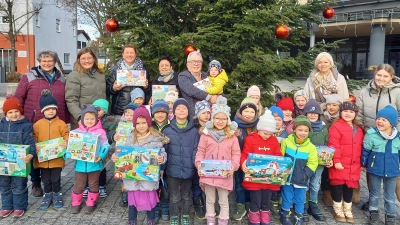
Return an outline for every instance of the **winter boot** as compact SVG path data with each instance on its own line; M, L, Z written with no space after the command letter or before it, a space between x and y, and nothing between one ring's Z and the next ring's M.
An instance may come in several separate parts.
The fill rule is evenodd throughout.
M287 211L283 209L280 210L281 218L280 216L280 221L282 225L293 225L293 224L290 219L290 211Z
M215 218L215 214L206 214L207 224L208 225L216 225Z
M241 221L242 219L246 214L246 212L245 205L244 205L240 203L238 203L237 206L237 210L235 214L233 214L232 219L237 221Z
M74 194L76 193L72 192L72 197L71 208L70 213L72 214L76 214L80 212L80 207L82 202L83 194L84 193L78 194Z
M179 217L177 216L171 216L170 219L170 225L179 225Z
M121 207L127 207L128 205L128 198L127 193L126 191L122 191L121 194L121 200L119 204Z
M309 206L308 211L307 209L308 214L312 215L314 219L316 219L318 221L325 221L325 217L324 216L320 211L317 203L310 201L308 202ZM304 222L306 222L305 220Z
M53 195L53 200L54 208L62 208L63 206L63 202L62 193L60 192L56 192L58 193L52 193Z
M329 206L333 206L333 201L331 195L330 190L327 190L323 191L323 200L325 204L325 205Z
M279 215L279 207L280 209L279 202L277 201L272 201L271 199L270 204L270 210L275 216Z
M386 215L385 218L385 225L396 225L396 219L395 217L397 216L390 215Z
M198 199L194 199L193 202L194 207L196 216L199 220L204 220L205 218L205 211L204 206L205 208L204 201L203 202L202 198Z
M364 211L369 211L369 201L368 201L363 204L361 209Z
M309 206L308 201L306 201L304 205L304 213L302 214L303 222L309 222L309 216L307 212L307 210Z
M371 210L370 212L370 216L369 225L380 225L381 223L381 221L379 219L379 211L377 210Z
M41 186L41 185L40 181L39 183L32 183L32 190L31 192L34 197L42 197L43 195L43 190Z
M128 225L137 225L137 223L138 225L137 220L129 220L128 223Z
M149 225L155 225L156 224L155 220L148 220L146 224Z
M49 208L53 201L53 197L52 193L45 193L43 196L42 203L41 201L40 208L41 210L45 210Z
M354 217L352 211L352 202L348 203L344 202L343 203L344 214L347 222L350 223L354 223Z
M180 225L190 225L190 216L188 215L181 215L180 221Z
M229 219L227 218L223 218L219 217L218 220L218 225L228 225Z
M96 203L98 199L100 194L99 192L95 193L89 191L88 196L86 202L85 214L89 214L93 213L96 207Z
M249 225L260 225L260 212L253 212L249 211L248 213L249 221Z
M302 225L304 221L303 220L303 215L299 213L296 213L294 216L294 223L295 221L294 225Z
M260 225L270 225L270 211L264 211L260 210L260 223L261 221Z
M360 202L360 185L358 185L358 187L354 189L352 197L352 203L359 204Z
M343 201L339 202L337 202L333 201L333 213L335 217L336 221L341 222L346 222L346 218L343 210Z

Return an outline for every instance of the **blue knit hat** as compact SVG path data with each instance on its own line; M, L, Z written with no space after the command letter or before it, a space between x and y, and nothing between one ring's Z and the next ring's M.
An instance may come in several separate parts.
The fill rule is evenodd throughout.
M124 111L128 109L135 110L138 108L138 105L133 103L129 103L129 104L125 106Z
M383 118L387 119L393 127L396 127L397 122L398 118L398 112L392 105L388 105L386 106L377 112L376 118L382 117Z
M137 88L133 89L130 93L131 98L131 102L132 102L136 99L140 97L142 97L144 100L145 96L145 95L144 91L140 88Z
M282 109L276 106L271 106L269 109L274 117L276 116L280 116L278 117L282 118L283 121L284 117Z
M173 107L173 112L175 115L175 111L177 107L177 106L182 104L186 106L189 111L189 105L187 101L183 98L179 98L174 102Z
M213 67L217 68L219 72L222 72L222 67L220 62L216 60L212 60L209 64L208 73L209 74L210 69Z
M202 113L207 112L205 111L211 112L210 105L208 101L205 100L199 101L195 104L195 114L198 119L199 117Z
M167 102L163 100L159 100L161 99L157 100L153 103L152 107L152 111L151 112L153 117L156 112L164 112L168 114L169 112L169 107Z
M39 101L41 112L42 114L46 109L50 108L54 108L58 109L57 102L53 96L52 95L51 90L47 89L43 89L41 93L41 97Z
M314 99L310 99L305 105L303 111L304 115L308 114L306 113L311 113L322 114L322 110L318 102Z

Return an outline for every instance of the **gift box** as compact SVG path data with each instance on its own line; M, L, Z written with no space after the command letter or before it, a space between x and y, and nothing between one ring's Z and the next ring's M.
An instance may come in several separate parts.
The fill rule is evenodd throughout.
M117 70L117 79L116 81L118 85L131 86L146 86L146 71L144 70Z
M321 165L329 165L332 160L335 150L333 147L323 146L316 146L318 154L318 164Z
M118 179L139 180L154 181L158 181L160 177L159 173L160 171L160 167L158 163L157 158L161 153L161 149L159 148L145 149L147 148L139 148L124 146L117 146L114 154L120 158L115 162L115 167L114 178Z
M280 185L284 185L291 172L293 164L292 160L288 157L257 154L250 153L248 156L247 163L248 172L245 174L244 181L250 182L270 184Z
M176 85L152 85L152 99L153 103L157 100L163 100L165 96L168 91L173 91L178 92Z
M126 142L126 140L129 135L130 134L133 127L133 126L132 122L119 122L115 133L119 135L119 139L120 140L116 141L116 146L124 146Z
M232 166L232 162L229 160L202 160L200 163L200 170L203 175L203 177L216 178L226 178L230 170L231 172Z
M66 152L68 158L84 161L91 162L95 162L96 157L98 153L101 143L101 134L95 134L74 130L69 132L69 137L68 144Z
M65 148L63 148L59 145L65 140L61 137L59 138L53 139L42 142L36 144L36 146L39 146L40 148L39 152L37 153L38 161L41 162L48 161L54 159L63 157L65 152Z
M27 165L21 158L30 153L30 146L28 145L6 144L0 143L0 175L9 176L26 177L30 174L31 166L30 161Z

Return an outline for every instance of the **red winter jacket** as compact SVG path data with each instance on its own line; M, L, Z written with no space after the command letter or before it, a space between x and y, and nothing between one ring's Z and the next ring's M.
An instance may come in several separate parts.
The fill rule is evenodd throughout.
M362 150L364 132L361 127L355 125L352 127L345 121L343 119L339 119L339 120L332 124L329 130L328 135L329 137L328 142L328 146L331 146L335 148L335 152L333 158L333 164L340 162L344 168L343 170L337 170L333 165L329 170L329 177L331 180L331 184L337 185L342 184L347 184L347 186L354 188L358 187L358 182L360 178L360 170L361 166L360 161Z
M252 133L244 139L244 143L243 150L241 154L240 165L242 166L244 161L247 160L249 153L261 154L278 156L282 156L280 149L280 145L276 137L272 136L265 141L257 132ZM247 190L261 190L266 189L270 190L279 191L280 189L280 185L273 185L269 184L257 183L243 181L242 183L243 187ZM268 148L268 150L263 150Z
M51 85L47 80L39 66L37 67L33 67L29 73L23 75L19 83L15 93L15 97L19 99L23 106L24 112L24 116L32 122L32 124L43 118L43 114L41 112L39 103L41 95L42 89L50 89L54 98L56 99L58 107L57 116L67 124L70 122L69 117L69 113L66 105L65 96L65 84L66 80L58 69L54 68L56 73L53 83ZM35 110L35 118L31 121Z

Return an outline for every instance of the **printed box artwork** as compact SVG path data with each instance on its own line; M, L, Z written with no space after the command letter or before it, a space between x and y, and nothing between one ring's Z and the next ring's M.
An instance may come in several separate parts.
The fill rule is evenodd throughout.
M229 172L232 168L232 162L229 160L202 160L200 165L200 171L203 173L204 177L215 178L227 178L228 171Z
M115 162L115 167L114 178L118 179L139 180L154 181L158 181L160 177L159 175L160 169L157 159L161 152L160 148L147 149L145 148L137 148L124 146L120 146L116 148L115 154L120 158Z
M256 154L251 153L248 155L247 164L248 171L245 175L244 180L250 182L270 184L280 185L284 185L290 175L293 164L291 158L287 157L279 156L275 156Z
M178 92L176 85L152 85L152 101L155 102L157 100L164 99L165 96L168 91L173 91Z
M98 154L99 148L100 148L101 136L100 134L93 134L74 130L69 132L69 137L68 144L66 153L68 158L84 161L91 162L95 162L95 159Z
M6 144L0 143L0 175L8 176L27 177L30 173L31 166L30 163L25 164L21 157L28 155L30 151L30 145L26 145Z
M212 87L210 82L208 78L207 78L205 79L204 79L193 84L196 87L204 91L207 88Z
M332 160L335 150L334 148L326 146L316 146L318 154L318 164L321 165L329 165Z
M63 148L59 145L64 141L62 137L54 139L38 143L35 145L40 147L40 150L37 155L38 157L38 161L41 162L48 161L54 159L63 157L63 156L65 152L65 148Z
M117 83L118 85L131 86L146 86L146 71L144 70L117 70Z
M126 142L126 140L131 131L133 127L133 124L130 122L119 122L115 133L119 135L119 139L120 140L116 141L116 146L124 146Z

